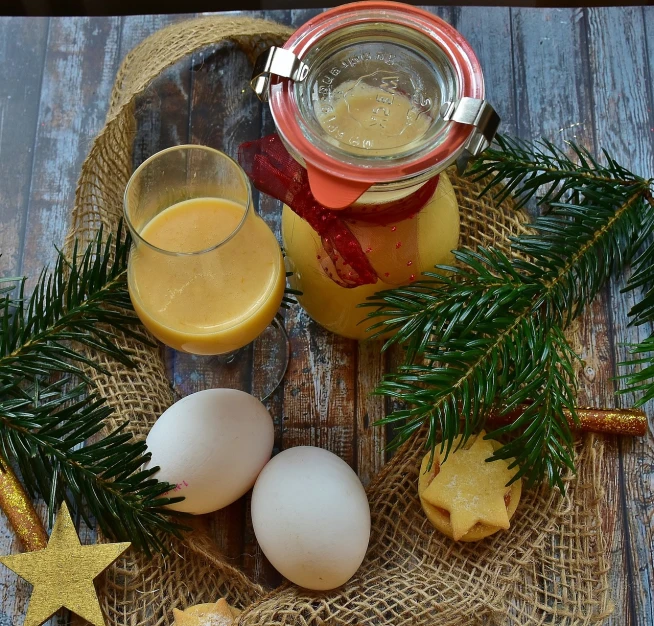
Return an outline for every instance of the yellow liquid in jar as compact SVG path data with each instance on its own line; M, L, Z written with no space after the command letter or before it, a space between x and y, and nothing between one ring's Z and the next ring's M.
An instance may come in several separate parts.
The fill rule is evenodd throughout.
M420 140L429 128L433 120L427 113L417 108L411 100L395 91L392 77L376 86L370 85L362 81L346 81L333 91L328 102L316 101L316 112L317 118L324 131L337 142L346 145L348 151L374 156L379 152L388 155L409 149L412 142Z
M129 260L128 275L129 293L138 316L157 339L178 350L196 354L219 354L235 350L253 341L271 322L280 305L285 285L285 270L280 249L275 236L262 219L252 211L232 238L211 251L190 255L165 254L139 242L133 249ZM142 230L141 237L157 248L179 252L193 252L208 249L229 237L243 220L245 209L237 203L217 198L199 198L178 203L157 214Z
M297 299L311 318L332 332L352 339L363 340L371 335L366 329L376 320L364 320L371 309L357 307L371 295L399 284L409 284L412 276L417 280L422 272L431 270L436 264L450 264L453 260L452 250L457 248L459 236L459 211L453 188L446 174L441 173L438 185L434 195L414 218L394 225L357 228L356 234L364 250L368 249L366 241L375 241L375 246L368 256L380 276L388 273L393 284L380 280L373 284L350 288L341 287L325 274L318 257L325 254L319 237L309 224L299 217L288 207L284 205L282 217L282 237L290 268L294 273L290 280L292 286L304 293ZM417 252L409 268L405 256L394 255L398 241L402 241L402 229L411 225L412 220L417 220Z
M411 219L386 226L372 226L352 225L351 228L381 279L374 284L351 288L343 288L328 277L321 266L319 256L325 254L318 234L288 207L284 206L282 218L283 243L291 269L295 272L290 284L304 293L298 300L311 318L332 332L349 338L361 340L370 336L366 329L377 320L364 320L370 309L357 306L377 292L417 280L422 272L431 270L435 265L452 263L459 236L459 211L453 188L446 174L442 173L435 193L418 214ZM325 132L335 141L347 145L348 150L375 156L381 153L387 156L405 151L422 138L434 120L403 95L395 91L393 78L390 74L376 85L366 84L363 80L345 82L333 92L328 102L316 102L316 115ZM370 196L382 196L381 202L386 203L407 195L403 192L366 193L359 201L368 205ZM412 254L399 247L412 245Z

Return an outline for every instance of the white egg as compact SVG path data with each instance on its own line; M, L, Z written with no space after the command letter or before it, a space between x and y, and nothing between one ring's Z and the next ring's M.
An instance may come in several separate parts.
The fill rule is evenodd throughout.
M314 590L329 590L346 583L355 573L363 561L370 537L370 511L365 491L355 472L339 457L328 451L313 447L295 447L282 452L271 460L261 472L253 489L251 509L254 532L263 552L270 562L283 576L300 586Z
M190 395L177 402L164 412L152 428L146 440L148 450L153 456L146 467L160 466L160 471L155 475L158 480L177 485L168 495L182 496L186 499L168 508L195 514L203 514L223 508L244 495L253 485L258 475L271 456L274 439L274 427L270 414L259 400L244 392L231 389L208 389Z

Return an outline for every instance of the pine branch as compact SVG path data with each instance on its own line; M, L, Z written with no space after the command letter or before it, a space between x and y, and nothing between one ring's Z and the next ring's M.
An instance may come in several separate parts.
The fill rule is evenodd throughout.
M619 378L626 381L628 386L620 391L620 393L634 393L643 395L634 403L636 407L644 406L648 402L654 399L654 333L640 343L632 347L631 354L634 358L627 362L620 363L620 366L627 367L631 369L630 373L620 376Z
M574 199L578 186L598 186L602 188L614 189L642 184L644 180L620 165L604 151L605 165L599 163L588 150L573 143L567 143L577 160L571 158L555 145L546 139L530 142L504 136L496 136L497 147L491 147L473 165L468 174L474 182L488 179L481 196L494 189L494 197L499 204L513 194L519 209L536 196L538 205L543 205L558 202L567 195Z
M629 313L631 327L646 324L654 325L654 247L650 238L649 245L645 244L645 250L633 262L632 266L633 272L623 292L628 292L638 290L643 292L641 300L633 305ZM646 339L632 347L630 353L634 358L618 365L631 371L618 377L626 383L626 388L620 389L619 394L630 393L643 394L640 398L636 400L635 406L639 407L654 399L654 333ZM645 197L648 207L649 228L644 232L644 236L654 232L654 199L651 193L646 193Z
M119 227L115 239L110 235L104 243L102 229L95 240L80 256L76 244L70 261L60 252L51 272L43 271L30 299L24 298L25 278L20 279L16 298L5 297L0 304L0 321L2 328L0 339L0 382L7 382L17 377L32 381L36 378L64 372L85 378L81 364L102 370L98 363L71 346L71 342L103 352L130 367L131 361L125 351L115 344L114 335L116 329L127 335L146 341L145 335L133 329L139 320L133 312L126 286L126 267L130 244Z
M514 238L511 258L494 249L457 250L455 267L441 266L410 286L380 292L370 299L372 330L378 335L393 332L385 347L399 342L407 348L405 364L379 384L378 393L399 399L409 405L382 420L398 426L396 443L402 442L427 423L427 445L433 449L439 441L446 451L461 431L465 438L482 428L491 409L507 412L526 401L530 405L517 421L489 433L489 437L505 437L506 444L495 454L495 458L515 458L529 484L544 479L563 488L562 474L574 465L572 439L563 411L567 408L576 419L574 408L575 380L573 364L576 357L562 333L609 279L642 250L646 236L654 230L648 197L652 183L632 174L605 154L607 165L599 164L586 150L571 144L578 164L545 140L534 145L500 137L498 149L488 150L472 169L471 177L488 180L483 193L493 191L500 202L512 192L522 205L547 186L539 202L547 202L550 210L531 225L537 234Z
M64 500L81 512L88 524L92 525L87 510L97 521L104 534L119 540L129 541L146 551L165 550L164 535L168 533L179 535L186 528L170 519L171 513L162 507L181 499L165 497L173 486L153 479L157 469L140 470L150 457L144 442L135 442L131 434L124 432L127 423L92 444L83 445L101 431L112 410L94 394L88 396L86 384L70 387L68 379L62 379L41 389L38 381L18 394L11 384L0 388L0 447L5 458L14 460L20 469L24 483L32 495L40 495L48 502L51 525L60 502Z
M179 534L185 527L173 521L165 505L178 500L165 497L172 486L152 478L157 468L143 472L142 466L149 459L144 442L138 442L124 430L127 424L94 443L85 443L98 434L112 411L94 394L81 366L89 366L102 371L98 363L82 350L87 349L106 354L129 366L132 362L129 354L115 343L116 333L147 340L133 325L139 320L132 311L126 284L127 257L130 243L119 228L117 234L103 242L103 231L80 255L76 245L71 260L60 253L51 272L43 272L29 301L25 297L25 279L5 279L0 286L0 449L7 459L16 463L30 492L41 496L50 504L50 521L62 499L74 503L87 520L92 516L107 535L118 540L127 540L148 552L165 549L165 533ZM82 381L72 386L70 376Z

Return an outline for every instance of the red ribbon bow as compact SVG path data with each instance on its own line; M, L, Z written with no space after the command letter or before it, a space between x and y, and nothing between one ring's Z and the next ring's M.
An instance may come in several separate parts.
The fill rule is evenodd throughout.
M379 277L347 223L356 221L371 225L383 226L411 218L418 213L435 192L439 177L435 176L412 194L399 200L379 205L350 207L342 210L331 210L318 203L311 192L307 172L288 152L277 134L273 134L258 140L244 143L239 147L238 160L255 187L260 191L282 201L311 226L320 237L330 263L323 263L324 270L336 283L349 288L376 283Z

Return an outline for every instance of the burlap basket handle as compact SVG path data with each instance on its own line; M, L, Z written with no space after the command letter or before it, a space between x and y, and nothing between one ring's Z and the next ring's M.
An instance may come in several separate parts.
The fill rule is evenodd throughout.
M132 170L132 148L130 137L135 132L133 111L135 99L164 70L197 50L226 41L233 42L245 52L252 62L260 52L272 45L281 45L293 31L287 27L267 20L243 17L205 17L186 21L166 27L147 38L126 55L118 71L112 92L105 125L93 142L90 152L83 164L77 188L71 224L67 238L67 251L76 237L87 241L93 237L101 223L111 231L115 228L122 211L122 194Z
M433 530L421 510L415 489L423 439L415 436L402 446L367 488L373 521L370 548L361 569L346 586L325 594L313 594L288 584L268 594L222 557L204 526L206 519L193 520L198 528L182 542L171 539L171 555L148 560L134 551L107 572L101 590L103 610L112 626L171 626L171 608L215 600L221 596L245 610L238 624L274 626L376 626L385 625L412 626L504 624L537 626L544 623L598 624L609 612L607 565L601 521L601 473L603 450L601 440L586 437L579 450L577 479L569 477L566 497L546 489L531 490L524 495L510 531L471 546L452 543ZM127 55L118 72L106 121L81 169L66 247L70 253L72 241L89 242L103 225L111 233L120 219L124 189L132 172L132 145L136 130L135 99L163 70L198 49L225 41L235 42L252 59L266 47L284 42L291 29L259 18L207 17L172 25L149 37ZM143 439L156 419L173 401L160 350L123 336L118 343L131 352L138 367L131 371L115 361L93 355L110 374L88 371L99 392L116 411L107 424L110 429L129 418L131 432ZM511 208L510 202L498 208L489 197L478 197L484 182L473 183L452 174L452 181L461 212L461 245L507 247L508 237L525 231L525 216Z

